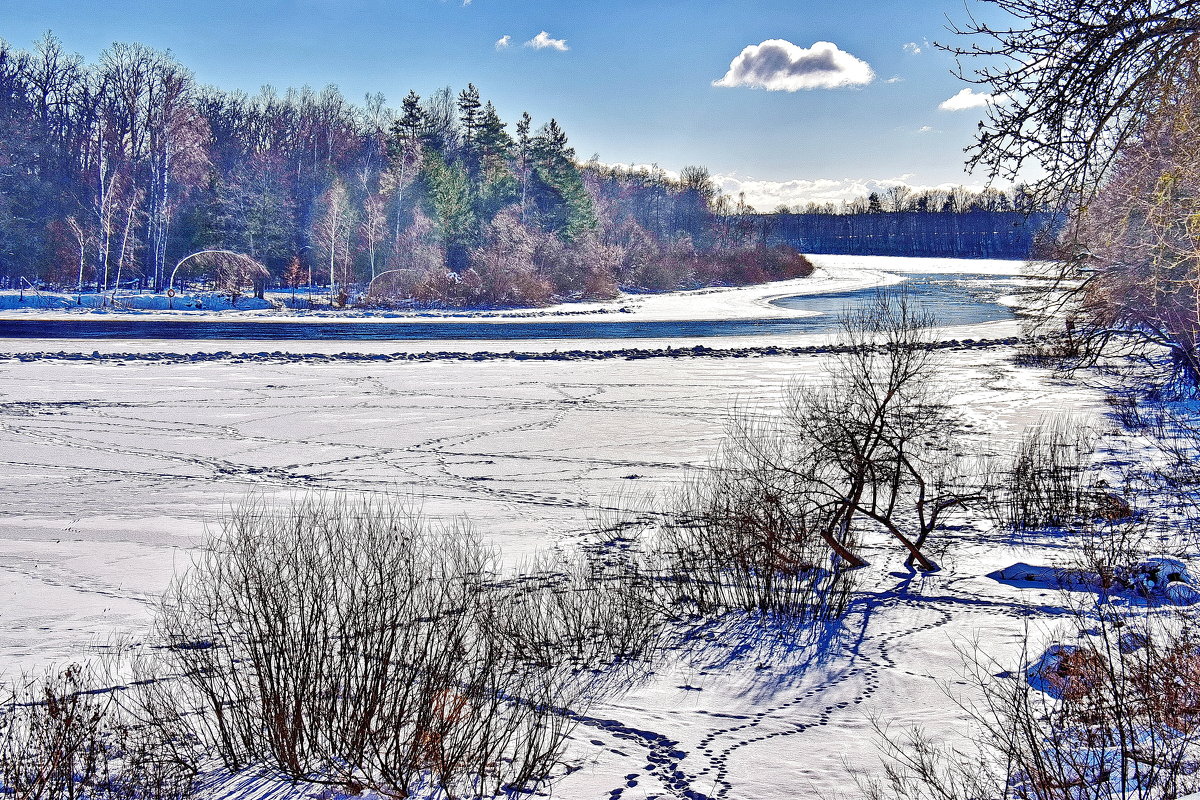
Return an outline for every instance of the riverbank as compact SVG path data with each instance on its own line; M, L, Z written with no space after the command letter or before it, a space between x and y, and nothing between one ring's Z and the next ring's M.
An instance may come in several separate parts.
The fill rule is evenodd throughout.
M909 273L967 273L985 275L1013 275L1022 272L1023 261L817 255L809 257L818 268L811 277L740 287L721 287L655 294L623 294L613 300L559 304L542 308L491 310L431 310L409 311L355 309L348 310L280 308L250 298L238 301L254 307L183 309L200 298L212 307L218 300L182 295L169 299L164 295L130 295L117 297L127 308L76 306L74 294L24 294L0 291L0 319L87 319L148 317L159 320L297 322L395 322L422 323L473 322L659 322L695 320L789 319L812 315L802 308L785 308L773 303L780 298L838 293L902 282ZM274 293L267 295L282 302L290 297L290 293Z
M546 547L570 551L591 543L597 523L655 512L716 451L734 409L778 409L786 385L824 380L832 333L775 336L605 340L465 341L4 340L0 342L0 656L8 673L40 670L109 652L114 636L135 650L172 575L186 568L207 531L248 494L281 506L308 492L389 492L413 499L429 519L467 519L513 563L526 563ZM668 655L625 696L586 711L566 751L570 771L552 789L565 800L676 796L787 799L799 794L833 797L880 768L871 719L925 726L953 744L966 728L962 713L943 693L963 680L962 648L976 642L1007 667L1019 661L1029 627L1051 630L1063 613L1063 600L1043 587L1008 586L986 576L1017 563L1042 564L1062 556L1054 538L1005 534L982 515L971 515L945 532L944 570L923 576L905 573L895 550L882 541L864 541L871 561L846 618L816 644L787 630L726 631ZM1030 424L1060 413L1105 424L1103 392L1012 359L1019 323L1007 320L937 329L937 381L964 422L961 451L1006 452ZM223 783L215 776L204 797L299 799L305 791L255 775ZM853 273L843 292L909 274L894 260L889 271L833 264ZM753 301L716 292L696 302L710 313L732 313ZM964 271L957 261L940 265L948 273Z

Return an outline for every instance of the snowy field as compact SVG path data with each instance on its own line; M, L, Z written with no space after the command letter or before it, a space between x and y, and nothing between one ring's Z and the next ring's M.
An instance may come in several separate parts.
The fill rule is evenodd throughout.
M252 491L279 502L308 489L394 491L420 498L427 515L468 518L513 560L543 548L575 546L598 517L651 503L712 453L730 411L740 404L771 405L788 381L816 375L822 356L576 362L238 363L223 361L178 364L0 360L0 663L9 673L85 657L117 635L138 637L167 581L222 511ZM946 696L960 686L963 668L958 650L978 640L990 656L1015 661L1026 625L1053 624L1062 600L1051 590L1011 588L984 576L1013 562L1047 563L1051 552L970 526L958 532L940 573L912 579L893 548L879 549L864 579L874 598L861 601L819 653L789 636L735 648L736 636L678 656L614 703L595 709L576 730L569 754L575 770L553 785L553 796L569 800L695 796L768 800L856 794L850 775L878 769L870 720L925 725L942 735L962 729L961 713ZM1045 371L1016 365L1006 348L945 352L944 381L979 442L1003 448L1031 422L1051 413L1102 414L1102 396ZM335 352L351 349L345 342L190 342L115 342L110 349L185 352L205 350ZM922 265L820 257L828 281L894 281L893 274ZM731 292L728 304L703 294L692 313L736 313L792 286ZM0 340L0 352L104 350L104 342ZM1012 335L1014 322L942 331L959 339ZM413 349L486 349L488 343L422 343ZM568 346L594 348L666 344L609 340ZM396 342L354 342L364 352L394 352ZM658 301L664 309L693 308L676 295ZM926 266L961 272L980 261ZM519 349L552 349L564 344L544 340ZM796 336L778 344L806 344L825 338Z

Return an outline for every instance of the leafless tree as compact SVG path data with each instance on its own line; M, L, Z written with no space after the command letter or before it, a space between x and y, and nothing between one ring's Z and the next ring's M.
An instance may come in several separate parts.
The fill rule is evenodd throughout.
M936 565L923 548L953 512L983 498L963 460L954 453L960 423L936 391L938 367L929 332L933 319L918 310L905 293L884 293L843 319L841 344L828 366L824 385L791 385L781 415L742 413L736 416L726 439L710 467L691 482L680 498L678 520L666 527L662 547L684 592L703 605L724 604L764 610L799 609L818 614L837 613L843 584L840 570L867 564L860 550L864 535L881 533L902 545L908 565L931 571Z
M345 285L352 280L352 267L351 234L354 229L354 213L349 201L347 188L341 178L335 178L333 184L321 198L319 215L313 229L314 243L328 265L330 306L334 305L337 297L337 289L340 283L345 292Z
M968 163L985 168L991 176L1017 177L1029 167L1044 169L1041 190L1059 197L1086 196L1100 184L1124 142L1136 134L1146 115L1159 103L1164 82L1169 83L1193 60L1200 27L1200 3L1192 0L984 0L1007 18L995 23L972 19L955 30L970 39L967 44L953 43L945 47L960 58L962 78L984 86L992 98Z

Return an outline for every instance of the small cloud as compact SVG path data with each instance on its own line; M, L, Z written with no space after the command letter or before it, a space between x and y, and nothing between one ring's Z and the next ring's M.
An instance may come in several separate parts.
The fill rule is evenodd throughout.
M890 84L894 84L902 82L906 79L901 76L896 75L886 79L885 83Z
M817 42L808 48L802 48L786 40L772 39L757 45L749 45L732 61L726 74L711 85L723 87L747 87L789 92L819 88L833 88L869 84L876 77L869 64L842 50L830 42Z
M552 39L546 31L542 31L530 40L525 42L524 46L536 49L552 49L560 51L566 51L569 49L565 39Z
M509 48L511 45L511 35L504 35L495 42L495 50L503 50Z
M934 131L934 127L926 125L919 128L917 132L920 133L929 133Z
M903 50L907 53L914 55L918 55L921 54L923 49L921 45L915 42L908 42L903 45Z
M991 94L982 92L975 92L970 86L961 90L952 97L939 104L938 109L948 111L957 111L983 107L995 104L1002 104L1008 101L1006 96L995 96Z

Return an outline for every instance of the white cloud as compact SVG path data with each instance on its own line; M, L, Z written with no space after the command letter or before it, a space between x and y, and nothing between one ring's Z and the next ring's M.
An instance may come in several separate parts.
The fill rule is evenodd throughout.
M735 174L714 175L714 181L724 194L736 198L740 193L744 193L746 202L759 211L769 212L782 205L801 208L810 202L838 204L868 195L872 192L883 192L894 186L905 186L915 193L933 189L948 190L961 185L957 183L926 185L910 183L911 174L889 179L872 179L856 178L774 181L756 179ZM981 191L985 185L966 185L970 191ZM995 188L1006 188L998 184Z
M807 49L781 39L771 39L756 45L748 45L731 63L729 69L723 77L713 82L713 86L762 88L773 91L790 91L863 85L868 84L876 77L869 64L842 50L830 42L817 42Z
M918 133L926 133L933 132L934 128L932 126L926 125L918 128Z
M970 87L960 90L957 94L939 104L938 109L949 111L956 111L973 109L987 106L997 102L1002 103L1007 102L1007 98L1002 96L998 98L994 95L982 92L976 92Z
M907 53L915 55L918 55L922 53L922 46L915 42L908 42L903 45L903 50Z
M552 39L546 31L542 31L530 40L525 42L524 46L536 49L552 49L560 51L566 51L569 49L565 39Z
M509 48L511 44L511 36L506 34L495 42L495 50L501 50Z
M890 84L894 84L902 82L906 79L905 78L897 75L886 79L885 83Z
M769 212L782 205L802 208L809 203L839 203L865 197L872 192L882 193L892 186L904 186L916 193L928 190L948 190L961 186L973 192L983 191L985 184L940 183L936 185L912 183L913 174L903 174L895 178L885 179L850 178L805 180L799 179L780 181L755 179L734 173L712 175L712 180L722 194L736 200L739 194L744 194L746 203L760 211ZM656 164L611 162L594 161L598 165L622 169L654 171L659 169L668 179L679 180L679 171L663 168ZM999 189L1011 189L1011 184L996 180L992 185Z

